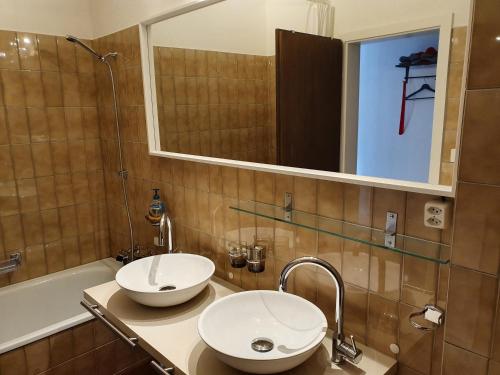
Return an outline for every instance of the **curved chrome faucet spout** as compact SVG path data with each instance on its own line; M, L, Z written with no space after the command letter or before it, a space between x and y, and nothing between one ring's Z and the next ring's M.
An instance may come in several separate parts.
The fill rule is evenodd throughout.
M168 254L174 253L175 249L174 250L173 230L173 226L170 218L168 214L164 212L161 217L159 224L159 242L158 247L165 247ZM167 239L168 243L165 243Z
M314 265L326 270L333 280L336 287L336 302L335 319L337 330L333 342L332 357L332 361L337 364L341 363L346 359L353 363L357 364L362 358L362 351L357 349L353 336L351 334L351 344L348 344L345 340L343 329L343 314L345 291L344 283L339 272L329 263L321 259L314 257L301 257L290 262L285 266L280 275L279 286L279 291L286 292L287 288L288 278L293 270L303 265Z

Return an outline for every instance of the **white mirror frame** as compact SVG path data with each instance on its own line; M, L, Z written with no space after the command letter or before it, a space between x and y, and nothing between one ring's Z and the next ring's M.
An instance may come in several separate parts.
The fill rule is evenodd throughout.
M141 57L149 154L155 156L252 170L326 180L380 188L404 191L448 197L454 197L456 189L458 154L458 145L452 186L357 175L267 164L170 152L160 150L159 132L155 82L153 50L150 33L151 25L172 18L221 2L226 0L195 0L139 23ZM449 50L451 34L452 16L448 15L426 20L406 23L402 25L390 25L374 34L378 36L402 33L403 29L407 32L440 28L440 51L442 46ZM440 120L439 128L433 130L433 139L438 136L442 139L444 120L445 100L441 100L440 108L435 108L435 115L434 124ZM448 62L448 55L443 58L440 53L437 69L438 73L447 76ZM347 42L366 39L366 32L344 35ZM446 79L442 85L438 85L437 91L442 98L446 98ZM438 151L440 156L441 145L433 141L432 152L435 158ZM459 124L461 124L465 79L463 79L462 97L460 108ZM466 69L464 69L464 78L466 75ZM343 106L345 111L345 100Z

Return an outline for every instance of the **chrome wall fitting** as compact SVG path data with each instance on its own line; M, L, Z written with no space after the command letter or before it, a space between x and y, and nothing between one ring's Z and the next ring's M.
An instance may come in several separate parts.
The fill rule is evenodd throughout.
M292 221L293 201L293 197L292 193L286 192L284 195L284 220L287 221Z
M22 262L22 256L20 252L18 252L10 255L8 260L3 260L5 261L0 262L0 275L10 273L16 271L21 264Z
M395 248L396 246L396 238L397 222L398 214L396 213L391 212L387 212L387 216L385 230L385 246L389 248Z
M410 324L415 328L424 331L432 331L443 325L445 316L445 311L436 306L428 304L429 305L425 305L424 309L420 311L410 314L409 319ZM414 318L418 317L422 315L424 319L430 322L430 326L425 326L416 322Z

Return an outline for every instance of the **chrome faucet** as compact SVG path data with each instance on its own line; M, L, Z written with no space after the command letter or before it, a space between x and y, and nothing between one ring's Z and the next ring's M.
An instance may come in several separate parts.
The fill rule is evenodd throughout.
M321 259L314 257L301 257L290 262L285 266L280 275L279 287L279 291L283 292L287 292L287 284L289 276L294 269L298 267L306 264L319 266L328 272L332 278L336 287L336 303L335 320L337 328L332 345L332 361L336 364L342 364L346 358L350 363L358 364L362 358L362 351L357 348L353 335L350 336L351 344L346 342L343 331L343 314L345 290L342 279L338 271L329 263Z
M159 237L157 246L161 248L166 248L166 252L170 254L175 252L174 246L173 231L173 227L172 222L167 212L163 212L160 219L159 224Z

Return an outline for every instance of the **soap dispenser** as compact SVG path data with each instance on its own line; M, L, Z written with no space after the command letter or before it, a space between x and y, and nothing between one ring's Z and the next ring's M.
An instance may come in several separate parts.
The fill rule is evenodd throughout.
M158 188L154 188L156 189L153 189L154 193L149 208L147 216L146 214L146 219L154 225L156 224L156 225L160 223L161 218L165 211L165 206L163 202L161 201Z
M158 188L153 189L154 193L147 215L145 217L153 226L158 227L158 237L155 238L155 244L159 249L168 253L172 253L176 250L174 248L173 227L173 223L167 211L165 204L161 201Z

